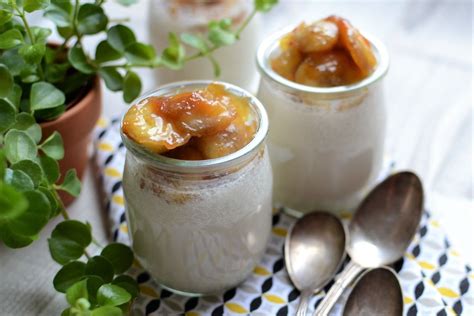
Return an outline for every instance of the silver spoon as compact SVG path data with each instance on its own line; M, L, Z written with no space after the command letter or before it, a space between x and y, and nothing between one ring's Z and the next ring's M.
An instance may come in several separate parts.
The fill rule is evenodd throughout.
M421 218L423 206L423 190L421 180L412 172L400 172L391 176L375 187L363 201L355 213L349 225L348 234L348 241L346 249L352 260L347 265L316 310L314 315L328 315L330 311L347 286L366 268L373 268L390 264L401 258L416 232Z
M357 282L354 288L350 294L344 308L343 316L358 316L373 315L396 316L401 316L403 312L403 299L401 287L395 272L391 269L386 267L382 267L369 270L363 274Z
M301 293L300 302L297 311L297 316L305 316L307 311L309 300L314 293L320 291L334 276L341 265L345 256L345 233L344 228L340 220L335 216L331 214L323 212L314 212L305 215L301 218L290 228L285 241L285 262L290 278L295 286Z

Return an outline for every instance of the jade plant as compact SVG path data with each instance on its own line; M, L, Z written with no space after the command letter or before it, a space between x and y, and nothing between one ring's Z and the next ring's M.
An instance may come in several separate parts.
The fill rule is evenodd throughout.
M153 68L162 66L178 71L187 61L199 58L209 58L218 77L220 69L212 54L220 47L233 44L256 13L269 11L278 0L255 0L253 11L239 29L232 29L231 21L226 19L209 23L207 34L169 34L169 46L158 55L152 46L138 41L132 30L125 25L112 23L103 8L104 0L84 2L65 0L0 0L0 241L10 248L26 247L37 239L42 230L51 219L61 215L62 220L54 229L48 241L51 258L62 266L53 279L54 289L65 294L69 306L62 315L121 315L128 312L133 300L140 292L135 280L125 274L134 261L134 254L128 246L118 243L101 246L92 235L91 227L88 223L71 219L58 194L62 190L76 197L80 192L81 184L74 170L69 170L61 179L58 162L65 155L61 135L56 132L44 140L39 123L56 118L79 100L91 87L92 80L97 76L103 79L107 88L113 91L123 91L124 102L130 102L141 93L141 81L134 69L142 67ZM61 42L50 41L51 29L29 25L27 14L39 10L56 25L57 32L63 38ZM89 54L84 50L83 37L102 33L106 37L96 46L93 54ZM91 244L100 249L96 255L91 254ZM131 4L134 0L120 0L126 4ZM193 51L187 55L186 48Z

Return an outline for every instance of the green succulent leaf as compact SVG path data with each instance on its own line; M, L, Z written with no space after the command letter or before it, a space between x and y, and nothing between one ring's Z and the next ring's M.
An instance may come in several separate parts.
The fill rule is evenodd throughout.
M169 33L169 45L163 52L160 59L161 63L168 68L175 70L181 69L183 65L186 52L184 47L179 40L177 35L174 33Z
M111 243L102 250L101 255L109 260L112 265L114 269L115 274L119 274L124 272L128 270L131 266L133 262L134 256L132 250L127 246L123 244L119 243Z
M23 112L22 113L18 113L16 116L16 121L12 128L13 129L21 130L25 132L33 139L35 143L39 143L41 139L42 135L42 133L40 125L36 123L34 117L27 113Z
M5 155L12 164L17 162L21 160L28 159L32 160L36 157L37 151L37 147L33 139L24 131L14 129L10 129L5 136L4 141L4 147Z
M156 58L156 54L154 48L150 45L145 44L137 42L132 44L128 45L125 51L125 56L127 60L131 63L141 65L151 65Z
M16 109L8 102L6 100L0 99L0 133L1 133L5 131L15 123L16 119Z
M36 236L23 236L16 233L7 225L6 225L1 226L0 224L0 240L2 240L6 246L7 246L14 249L19 248L25 247L31 244L36 238Z
M0 49L9 49L17 46L23 43L24 39L22 33L17 29L11 29L1 34L0 35Z
M110 28L107 32L107 41L111 47L118 51L123 53L129 45L134 44L136 40L135 36L132 30L125 26L120 24L119 24Z
M11 168L14 171L21 171L28 175L28 176L31 180L33 183L34 188L37 188L40 184L43 178L43 173L41 168L38 163L32 160L22 160L12 165Z
M94 304L97 302L97 298L96 300L98 290L104 283L103 279L101 277L95 276L89 276L86 278L87 282L88 299Z
M41 61L45 53L46 49L46 47L44 43L37 43L35 44L25 44L21 46L18 52L24 59L27 63L34 64L39 64Z
M209 48L205 40L200 35L196 35L187 33L183 33L180 37L182 42L190 46L195 48L200 52L205 55L209 50Z
M108 19L103 10L99 5L91 4L92 3L87 3L80 6L77 18L77 27L79 32L83 34L95 34L105 30L108 23Z
M221 21L213 21L209 23L208 30L208 38L210 42L219 47L233 44L237 40L236 36L228 27L228 23L225 19Z
M31 27L31 31L35 40L36 43L40 43L44 44L46 43L48 38L52 33L52 32L50 29L42 27Z
M41 192L37 190L32 191L28 191L23 193L28 201L29 205L28 209L23 213L19 216L14 219L9 221L8 225L15 233L24 236L33 236L39 233L40 231L49 220L51 210L49 201L47 197Z
M75 169L72 169L68 170L61 185L57 186L58 189L66 192L73 196L77 197L80 193L81 189L81 183L77 176L76 170Z
M119 286L112 284L103 284L99 289L97 293L97 299L99 304L103 306L118 306L126 303L131 300L131 295L124 289Z
M112 281L114 275L113 266L105 257L101 256L95 256L88 261L86 266L85 273L88 276L96 276L101 278L106 284Z
M82 279L85 273L86 264L82 262L78 261L74 261L67 264L61 268L55 276L53 280L53 284L55 289L60 292L66 293L67 289L74 284Z
M117 91L122 90L123 86L123 80L122 76L115 67L104 67L99 70L99 75L103 78L108 89L112 91Z
M0 224L5 221L10 220L16 218L25 212L28 208L28 201L24 194L17 190L12 186L0 181Z
M18 110L20 106L22 92L22 88L17 84L13 84L13 86L10 92L7 96L5 96L3 100L7 102L11 105L16 109Z
M67 289L66 294L66 299L69 304L73 306L76 304L76 301L82 298L88 299L87 282L87 280L82 280L80 281L75 283Z
M278 2L278 0L254 0L254 6L257 11L263 12L267 12L273 8Z
M59 205L58 201L49 188L39 186L38 189L41 192L47 197L50 203L50 210L51 208L50 216L48 217L52 218L56 216L60 213Z
M13 13L10 11L6 9L1 9L0 7L0 26L3 25L11 20L13 16Z
M25 67L27 67L31 68L31 66L27 66L23 58L19 53L19 49L18 48L14 48L3 52L0 56L0 68L2 63L9 71L12 77L13 76L17 76L22 72ZM1 70L0 73L0 82L2 82L1 75ZM0 83L0 92L3 87Z
M17 170L7 169L5 175L4 181L8 184L15 188L17 190L22 192L27 191L33 190L34 188L34 184L31 178L24 172L20 170Z
M99 43L96 49L95 58L97 62L102 63L115 60L122 58L122 53L111 46L109 42L105 40Z
M56 160L61 160L64 156L64 148L62 138L60 134L56 131L54 131L39 147L45 154L52 158Z
M47 8L49 6L50 2L50 0L22 0L24 10L28 12L31 12Z
M9 95L13 87L14 81L13 83L13 78L9 70L5 65L1 64L0 65L0 98L5 97Z
M132 71L128 71L124 79L123 86L123 96L124 100L128 103L132 102L135 98L137 98L141 91L142 85L141 86L141 81L139 77L136 73Z
M53 259L57 262L64 265L71 261L78 259L84 254L85 249L90 243L92 239L89 227L81 222L73 220L68 220L58 224L52 233L51 237L48 241L50 252Z
M54 159L48 156L44 155L39 157L39 162L45 176L49 184L54 184L58 180L60 175L58 162Z
M45 12L44 16L50 20L57 26L61 28L64 28L71 27L72 23L72 19L70 9L66 7L60 7L56 5L55 5L50 8ZM69 2L65 1L63 2L69 4L71 4Z
M91 243L92 239L91 231L89 226L79 221L75 220L67 220L58 224L53 231L51 237L54 238L61 238L71 240L75 242L82 247L85 248Z
M132 298L134 298L138 296L139 290L138 284L136 280L131 277L127 275L118 275L111 283L117 285L126 290L131 294Z
M112 306L102 306L92 310L91 315L92 316L122 316L123 314L122 310L118 307Z
M36 111L37 110L47 109L54 108L58 106L63 105L65 101L65 96L63 92L50 83L41 81L33 84L31 88L30 99L30 103L32 110Z
M91 64L89 63L87 58L83 50L80 46L76 45L70 49L68 53L68 59L72 66L81 72L87 74L91 74L95 72L95 67Z

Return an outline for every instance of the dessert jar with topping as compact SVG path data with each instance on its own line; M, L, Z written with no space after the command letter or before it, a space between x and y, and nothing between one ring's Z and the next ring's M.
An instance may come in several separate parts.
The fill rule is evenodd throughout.
M254 132L243 147L234 151L225 149L219 153L210 149L218 142L219 137L227 134L214 134L208 137L214 142L202 147L196 145L202 139L192 136L186 146L161 154L154 153L148 143L140 142L126 127L127 113L122 122L122 135L127 151L123 183L129 232L136 257L158 283L171 290L186 295L198 295L215 293L236 286L248 276L262 257L271 232L272 192L272 174L268 153L264 142L268 131L268 119L264 108L257 99L238 87L228 84L218 83L229 93L245 101L255 124ZM208 81L191 81L166 85L140 98L134 106L140 106L152 97L179 96L171 108L183 110L180 122L174 121L174 129L180 123L201 128L206 119L195 120L196 125L185 119L190 112L203 115L204 110L193 112L192 104L184 100L187 94L198 89L211 89ZM193 101L206 99L203 92ZM213 109L212 116L224 113ZM153 120L158 122L162 119L154 116ZM227 131L235 131L231 124ZM220 101L227 102L226 95ZM174 141L180 137L171 136ZM232 141L239 137L234 134ZM143 122L142 117L135 122ZM157 134L152 129L149 134Z
M276 60L284 51L285 43L294 26L273 35L262 43L258 51L258 64L262 77L257 97L265 104L270 120L270 128L268 144L274 175L274 201L288 211L299 214L318 209L324 209L337 213L355 210L365 190L374 184L382 166L384 154L384 144L386 125L386 107L383 95L382 80L388 69L388 56L385 48L379 41L371 37L362 40L371 48L374 58L372 71L366 74L350 74L345 77L338 77L339 65L353 62L345 58L337 63L330 59L341 54L340 48L326 54L316 53L306 59L299 58L301 63L296 72L284 74L285 66L297 67L293 59ZM331 33L326 29L325 36Z
M168 46L168 36L169 32L181 33L206 34L208 25L210 21L226 19L232 19L232 29L237 30L253 10L253 1L245 0L151 0L149 15L150 15L149 30L150 42L160 49ZM261 15L256 14L242 33L239 40L230 46L219 48L213 55L221 67L221 74L219 79L236 85L254 93L258 85L258 73L255 61L255 52L258 46L262 29ZM185 80L208 79L214 78L213 68L209 60L205 58L200 58L186 63L182 69L177 71L164 68L155 69L155 77L158 84L162 84ZM196 49L185 46L189 55Z

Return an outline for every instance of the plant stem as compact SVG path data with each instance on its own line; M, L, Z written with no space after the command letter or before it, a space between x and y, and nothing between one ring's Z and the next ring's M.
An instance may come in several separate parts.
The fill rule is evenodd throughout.
M30 27L26 18L24 11L22 11L17 8L16 9L18 15L22 21L26 31L28 38L29 38L32 45L36 44L35 39L33 35ZM38 74L39 76L43 81L44 77L44 73L42 67L42 60L41 60L38 65Z
M240 39L240 36L243 31L248 25L252 19L253 19L257 12L255 9L251 12L251 13L242 24L238 29L235 34L236 38L239 39Z

